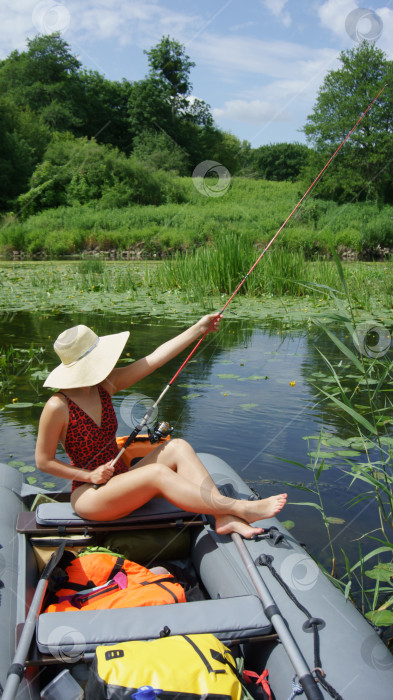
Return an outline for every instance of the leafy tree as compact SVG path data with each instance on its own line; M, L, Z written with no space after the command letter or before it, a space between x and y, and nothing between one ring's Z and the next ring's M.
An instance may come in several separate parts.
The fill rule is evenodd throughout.
M66 129L73 126L76 120L74 92L78 77L78 71L81 65L77 58L70 53L68 44L57 33L47 36L37 36L27 42L28 50L24 52L13 51L8 58L0 62L0 93L9 97L17 105L23 108L27 107L41 115L44 121L53 129Z
M183 191L175 185L170 175L161 173L157 174L141 164L133 155L129 157L108 145L101 145L86 138L76 138L67 132L66 134L55 134L45 153L43 161L36 168L32 176L29 191L19 196L19 204L23 214L32 214L43 209L54 207L88 203L94 201L101 207L115 207L126 206L133 203L142 204L159 204L169 201L183 201Z
M28 50L21 53L13 51L9 57L0 63L0 92L7 95L15 104L23 108L27 107L39 114L44 122L54 131L70 131L76 136L94 137L100 142L109 143L120 148L126 152L130 152L132 143L128 117L128 103L131 87L128 81L110 81L96 71L83 71L78 59L72 55L69 45L56 33L48 36L37 36L28 42Z
M368 199L393 202L393 164L391 157L393 146L393 61L388 61L383 51L365 41L356 48L340 53L341 68L328 73L319 91L313 112L308 118L304 131L316 152L310 160L309 178L316 175L385 83L387 86L384 92L353 133L340 154L325 174L318 186L319 195L342 202L354 199L363 200Z
M209 106L204 101L191 97L192 86L189 77L190 69L195 65L185 53L184 46L175 40L164 36L158 45L146 52L149 60L149 75L143 80L133 83L130 90L129 109L130 130L137 136L146 131L155 131L164 132L189 155L191 171L199 161L212 156L212 150L207 156L204 142L205 130L209 131L209 141L213 133L218 136L219 132L214 126Z
M278 181L289 180L293 181L297 179L300 173L307 163L309 155L309 148L303 144L297 143L277 143L258 147L253 153L253 159L254 171L258 177L268 180Z
M158 169L172 171L185 176L189 171L188 154L175 143L171 139L165 132L149 131L145 131L134 139L133 148L133 153L138 160L152 169Z
M168 36L162 38L160 42L154 47L148 51L144 51L147 55L150 68L150 76L159 80L165 88L169 96L171 107L172 119L174 119L176 114L181 110L187 109L187 96L190 95L192 87L189 78L190 69L196 65L194 64L185 53L185 47L175 40Z
M76 109L80 125L72 131L78 136L87 136L95 139L100 143L110 144L117 147L126 153L130 153L132 146L132 133L130 128L128 106L132 85L128 80L117 81L110 81L96 71L80 71L78 75L78 83L75 87L76 103Z
M29 179L36 165L40 160L50 139L50 132L41 119L37 118L28 108L22 109L17 108L15 104L6 97L1 97L0 102L0 209L5 210L13 207L15 198L27 187Z

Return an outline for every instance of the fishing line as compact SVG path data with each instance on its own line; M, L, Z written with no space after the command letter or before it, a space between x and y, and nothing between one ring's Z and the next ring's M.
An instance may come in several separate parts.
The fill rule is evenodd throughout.
M122 449L112 463L113 466L124 452L127 447L131 444L140 431L147 423L151 415L182 371L201 344L206 336L213 328L228 306L269 249L278 236L307 197L341 149L385 89L388 85L385 84L371 102L345 137L341 142L327 162L288 216L258 257L254 263L225 303L221 310L213 319L211 323L183 362L168 383L155 402L148 410L140 423L132 432L125 443Z

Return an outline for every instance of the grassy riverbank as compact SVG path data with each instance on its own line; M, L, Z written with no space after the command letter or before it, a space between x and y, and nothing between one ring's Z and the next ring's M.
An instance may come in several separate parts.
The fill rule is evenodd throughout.
M111 209L89 204L50 209L22 220L12 215L4 217L0 231L0 253L11 254L16 251L32 254L42 253L51 256L79 253L85 250L122 250L146 257L170 254L176 251L189 251L225 235L230 240L240 237L246 247L266 244L282 224L307 187L306 183L279 182L233 178L229 187L221 196L207 196L198 191L192 178L178 177L176 183L183 193L183 203L169 203L158 206L136 205ZM274 245L290 252L302 250L307 257L328 253L331 239L339 252L348 249L357 253L376 249L378 245L393 248L393 207L387 205L380 208L375 204L364 202L339 206L334 202L312 199L305 201Z

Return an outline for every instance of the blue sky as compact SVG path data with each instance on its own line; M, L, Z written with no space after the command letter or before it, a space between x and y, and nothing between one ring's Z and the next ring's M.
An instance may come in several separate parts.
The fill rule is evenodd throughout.
M264 143L305 141L301 129L313 107L318 89L328 71L337 68L340 51L353 47L363 36L374 41L393 61L393 0L384 3L372 0L314 0L121 0L0 0L0 58L7 56L12 49L24 50L27 37L58 30L85 67L99 71L111 79L139 80L145 76L148 69L146 56L142 51L156 44L163 35L169 35L184 44L187 53L196 64L191 74L194 95L210 104L217 125L241 138L249 140L254 148Z

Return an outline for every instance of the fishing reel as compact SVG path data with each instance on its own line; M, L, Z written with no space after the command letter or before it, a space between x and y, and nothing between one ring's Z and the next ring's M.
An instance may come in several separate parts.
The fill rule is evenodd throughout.
M148 430L148 435L150 443L154 444L167 437L173 432L174 428L170 426L169 422L163 421L158 421L152 430L148 427L147 432Z

